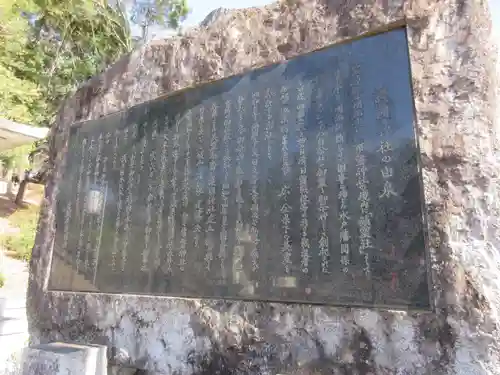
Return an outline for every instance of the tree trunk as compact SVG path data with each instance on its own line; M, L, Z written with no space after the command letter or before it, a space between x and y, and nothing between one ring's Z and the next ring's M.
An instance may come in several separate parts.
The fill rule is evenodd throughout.
M24 196L28 182L28 179L24 178L20 183L19 187L15 200L15 204L17 205L21 205L23 202Z
M6 176L7 186L7 192L6 192L8 196L12 196L13 194L13 190L12 173L13 175L12 170L8 170L5 176Z

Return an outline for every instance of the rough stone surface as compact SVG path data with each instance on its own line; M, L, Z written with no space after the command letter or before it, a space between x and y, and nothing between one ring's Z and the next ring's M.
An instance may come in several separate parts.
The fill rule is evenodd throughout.
M41 221L32 258L28 306L31 333L35 342L70 340L108 345L112 363L127 365L157 373L181 375L228 374L458 374L500 374L500 214L498 143L494 125L495 65L486 0L319 0L313 1L290 0L258 9L222 12L205 26L194 29L184 35L148 45L126 57L81 88L61 109L59 121L52 131L52 159L54 171L47 186ZM185 87L243 72L251 68L276 62L346 39L405 21L408 26L416 112L429 234L435 311L431 313L286 305L280 304L48 292L46 288L54 228L53 209L67 145L69 127L75 120L94 119Z

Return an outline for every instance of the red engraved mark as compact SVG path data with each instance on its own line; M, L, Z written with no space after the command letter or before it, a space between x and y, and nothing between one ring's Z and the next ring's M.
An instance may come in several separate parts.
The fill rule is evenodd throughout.
M397 280L397 275L394 271L392 274L391 287L392 291L395 291L396 290Z

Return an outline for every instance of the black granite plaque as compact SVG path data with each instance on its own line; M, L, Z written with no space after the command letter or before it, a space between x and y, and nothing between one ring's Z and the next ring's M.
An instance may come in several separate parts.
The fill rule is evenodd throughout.
M56 233L50 283L51 290L82 291L331 304L428 308L429 302L420 177L415 136L409 60L405 29L398 29L342 45L334 46L281 63L184 91L96 120L72 126L65 175L59 186L56 219Z

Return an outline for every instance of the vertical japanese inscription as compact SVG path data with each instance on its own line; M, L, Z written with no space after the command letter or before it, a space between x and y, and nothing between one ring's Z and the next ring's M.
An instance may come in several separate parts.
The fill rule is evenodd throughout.
M259 214L259 192L258 188L259 166L258 162L260 157L259 152L259 112L258 107L260 100L260 96L259 92L254 92L252 95L252 117L253 123L251 129L251 153L252 157L251 180L251 228L250 230L253 246L251 253L252 265L252 271L255 272L259 270L259 260L260 242L259 223L260 219Z
M62 245L60 249L60 254L68 253L68 249L70 230L70 225L72 220L73 208L73 201L70 199L68 199L65 206L64 213L63 236ZM79 210L79 206L80 194L79 190L81 185L81 175L83 172L83 169L81 173L80 170L83 166L83 160L85 151L82 147L80 157L81 162L80 167L77 171L77 177L76 181L77 183L76 190L77 188L75 200L76 202L76 207L74 211L78 214ZM68 159L66 162L65 173L69 172L72 166ZM77 137L75 144L79 144L79 137ZM60 190L59 194L61 196L63 192Z
M205 108L200 105L199 110L197 139L198 147L196 153L196 185L195 189L196 201L194 217L194 247L197 252L201 251L202 249L200 245L200 239L202 231L202 223L204 212L203 202L204 182L204 176L203 171L205 158L204 143L204 120Z
M188 214L189 200L189 187L191 172L191 144L192 122L192 110L187 110L185 117L185 135L184 161L183 178L181 200L182 205L181 216L181 233L179 255L179 270L184 271L186 265L187 245L187 232L189 216Z
M392 159L393 147L389 138L391 134L391 124L390 101L387 90L386 88L379 88L374 92L376 112L376 118L381 138L378 152L380 155L382 167L380 171L383 183L383 187L381 192L378 197L380 200L385 201L389 200L397 195L393 186L393 174ZM398 281L398 274L393 270L391 274L391 286L393 290L395 289ZM394 256L396 252L396 247L392 244L390 250L392 256ZM388 228L387 236L390 238L392 237L391 229ZM405 237L409 236L406 229L405 231Z
M243 242L244 230L244 226L242 214L242 209L244 202L242 191L242 186L244 174L242 163L245 156L245 137L246 131L244 119L244 105L245 101L243 96L238 96L237 103L237 116L238 120L236 144L236 180L235 184L236 188L236 204L237 210L235 231L236 243L233 255L233 281L235 284L239 284L243 265L244 247Z
M107 193L108 183L108 161L109 159L108 154L105 154L103 158L102 167L102 172L100 177L100 181L99 185L102 187L102 191L105 197L106 197ZM111 133L107 132L104 137L104 149L109 148L111 144ZM104 221L104 217L102 217L101 223L101 227L103 225ZM103 213L104 211L104 207L103 207ZM105 201L104 204L106 203Z
M88 272L90 263L89 257L92 246L92 240L93 216L89 215L88 222L88 226L86 236L84 255L84 270ZM87 165L86 176L85 202L83 216L85 217L88 213L89 199L89 195L91 188L91 184L93 173L92 169L96 167L95 162L91 164L89 159L89 164ZM88 153L91 155L95 152L95 137L91 137Z
M151 142L153 145L153 150L149 153L148 168L147 194L146 199L146 219L144 237L144 246L142 254L142 260L141 271L146 272L150 270L151 236L153 229L153 218L154 196L154 185L156 177L156 168L157 158L155 145L158 134L158 121L157 119L153 121L151 135ZM143 144L146 145L146 136Z
M205 259L205 270L210 271L213 258L213 253L215 245L215 240L214 235L215 227L216 199L216 177L215 173L216 169L217 152L219 140L217 136L217 122L218 106L214 101L211 106L211 132L209 152L209 164L208 187L207 214L205 244L206 248Z
M111 251L111 264L110 264L112 272L116 272L118 248L118 234L120 226L121 210L118 208L121 208L122 204L121 198L119 194L120 192L120 186L119 184L118 192L118 199L116 215L115 220L115 228L113 240L113 245ZM118 167L118 147L119 137L120 133L118 129L114 131L113 153L112 156L112 170L115 171ZM120 163L119 179L119 183L123 175L122 168Z
M328 147L325 142L326 134L325 124L323 116L323 94L322 89L318 87L315 100L317 104L316 111L316 120L319 127L316 143L316 155L317 171L316 175L318 196L317 201L317 212L320 225L320 231L318 243L319 247L319 254L321 261L321 272L325 274L329 274L329 260L330 256L329 251L328 218L329 211L327 187L327 174L328 170L325 157L328 151Z
M83 228L85 217L85 208L81 209L80 206L81 202L82 186L84 176L86 159L86 148L88 142L86 138L83 138L82 143L82 155L78 173L78 181L77 183L75 205L76 209L79 214L80 227L78 241L76 251L76 272L78 273L80 269L81 255L81 250L83 242Z
M99 200L96 207L101 209L98 211L102 211L102 206L103 183L101 171L102 159L102 155L104 143L104 135L101 133L98 138L97 145L96 165L95 166L93 178L93 188L97 190L100 194L98 197ZM93 234L90 236L96 237L95 242L92 246L91 261L91 269L96 270L97 266L98 258L98 249L100 238L99 234L97 237ZM96 230L99 231L101 227L103 218L102 217L101 212L94 212L94 215L96 215Z
M97 268L101 251L103 235L103 229L105 221L105 214L106 204L108 189L108 160L109 158L105 150L111 148L111 134L112 133L108 132L104 135L102 148L104 153L102 164L102 171L100 175L99 184L99 190L101 194L100 199L100 208L98 224L98 235L96 249L96 258L94 267L93 282L94 286L96 284L97 272Z
M156 224L157 230L157 240L155 258L155 268L161 268L162 264L162 258L164 247L161 236L163 232L164 223L163 222L165 206L165 191L167 187L167 164L168 158L167 156L170 131L168 125L168 116L163 119L158 119L164 121L164 132L162 137L158 137L160 141L161 145L160 168L160 184L157 191L159 204L159 209L157 215L157 220Z
M340 224L339 232L340 250L340 260L343 272L348 274L351 254L350 248L351 238L349 231L349 221L350 219L348 209L348 192L346 183L347 177L347 169L345 153L345 139L344 126L345 118L342 92L343 88L343 82L341 73L338 69L335 73L335 85L334 92L336 105L334 118L335 130L335 138L337 149L337 179L339 186L338 198L339 204L339 211L338 215Z
M64 219L63 238L62 251L67 251L68 247L69 233L69 229L72 213L72 202L68 200L65 211L64 215Z
M119 144L120 130L118 129L117 128L114 132L113 152L112 155L112 169L115 170L119 167L117 167L118 159L118 152Z
M274 122L273 107L273 101L275 94L271 88L267 88L265 94L265 106L266 122L265 135L265 139L267 143L267 151L268 161L272 161L273 143Z
M128 256L128 248L130 239L131 225L131 217L134 200L135 184L136 179L135 176L136 172L137 154L138 149L137 145L138 129L138 125L134 123L132 126L131 138L133 145L129 159L129 166L127 180L127 194L125 200L125 215L123 228L124 237L122 247L121 268L123 273L126 267Z
M381 175L384 184L383 189L378 198L387 199L397 196L392 183L393 174L392 161L392 156L393 148L390 142L389 137L391 133L389 99L387 89L382 88L375 91L376 118L382 138L378 150L381 156L382 167L381 170Z
M291 209L289 201L290 191L289 178L291 174L291 169L289 157L289 128L290 114L289 103L290 97L288 89L286 86L282 86L280 90L280 99L281 105L280 120L281 146L281 157L282 161L281 165L281 169L283 180L279 196L281 205L280 207L281 219L281 223L283 235L282 254L283 258L282 263L286 274L291 273L292 257L292 251L290 231L291 217L290 219Z
M301 216L300 221L301 239L300 243L301 251L301 271L306 275L309 271L309 266L310 256L309 252L310 248L310 243L308 235L309 222L308 218L309 200L309 194L307 174L307 165L306 146L307 140L305 134L305 128L304 124L305 118L305 90L304 83L300 81L297 88L297 116L296 120L298 133L297 139L299 151L299 156L298 163L300 172L299 177L300 209Z
M231 156L230 151L231 129L231 111L232 103L230 100L226 100L224 110L224 119L223 142L224 153L223 158L223 179L221 193L221 218L220 245L218 257L220 262L221 277L224 281L226 278L226 271L225 262L227 257L228 235L228 215L229 205L230 183Z
M119 168L118 200L117 207L117 211L115 221L115 230L113 238L112 261L112 270L116 272L116 259L118 252L119 241L122 222L123 210L125 206L125 173L127 162L127 156L124 152L120 157ZM118 132L116 132L115 139L115 149L113 157L113 167L115 171L118 166L117 157L118 151ZM122 272L124 271L126 256L122 248L120 262L121 267L120 268ZM129 136L129 129L125 128L123 135L123 142L127 144Z
M373 215L370 209L370 198L369 193L364 139L359 136L358 141L355 147L356 172L357 180L356 184L359 190L358 199L360 206L360 216L358 220L359 242L359 251L364 259L364 272L368 277L371 273L370 256L369 250L373 247L371 233L371 219ZM364 114L363 107L363 103L361 99L361 68L359 64L355 63L351 65L351 89L353 110L352 115L353 125L355 130L358 134L362 134L362 121Z
M175 129L172 138L172 166L171 189L170 203L168 219L167 218L168 226L167 253L166 262L166 273L172 273L172 266L175 242L176 223L176 219L175 219L178 202L177 198L178 192L177 169L177 165L179 157L179 146L180 148L179 139L180 135L179 134L180 119L178 115L174 120L175 122Z
M63 241L61 249L60 248L61 253L67 252L68 248L70 229L70 224L72 220L73 208L73 201L68 198L65 208L64 214L63 237ZM79 179L80 181L81 176L78 169L76 200L77 204L79 204L79 197L80 195L78 189L79 189L78 184ZM83 165L84 148L82 149L80 157L82 161L81 168ZM66 173L70 170L71 164L67 161L66 169ZM80 207L76 206L76 211L77 213ZM78 139L74 144L79 144Z

